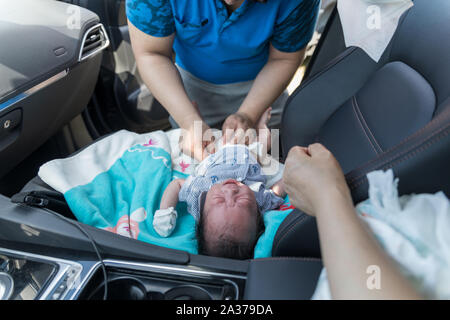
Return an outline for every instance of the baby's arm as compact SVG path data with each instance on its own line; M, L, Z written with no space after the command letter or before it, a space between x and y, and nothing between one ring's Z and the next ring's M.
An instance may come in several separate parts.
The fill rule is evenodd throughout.
M168 185L162 197L160 205L160 209L166 209L172 207L176 207L176 206L178 202L178 196L182 186L184 184L185 180L186 179L175 179Z
M178 202L180 190L185 180L183 179L176 179L171 182L167 187L162 197L160 205L160 209L155 212L153 219L153 225L154 229L160 236L164 237L168 237L172 233L176 226L177 214L175 208Z

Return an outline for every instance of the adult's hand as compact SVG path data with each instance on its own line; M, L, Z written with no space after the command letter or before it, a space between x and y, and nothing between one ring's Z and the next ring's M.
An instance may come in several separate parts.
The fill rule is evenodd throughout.
M180 138L180 148L182 152L191 157L197 159L195 160L201 161L205 158L210 154L215 152L211 129L204 121L197 120L195 121L185 129L182 130L182 134Z
M251 119L251 117L245 113L241 112L237 112L227 117L225 121L222 126L223 139L224 144L231 143L250 144L255 141L257 137L255 129L255 121Z
M330 151L320 144L316 143L311 145L307 148L303 147L293 147L289 152L285 164L285 168L283 176L283 183L293 205L297 208L310 215L314 215L318 212L321 205L325 202L335 200L337 197L346 201L351 201L350 193L341 168L339 164Z
M286 160L283 178L286 190L293 205L306 213L316 216L322 256L327 273L332 299L420 299L420 295L416 292L414 288L382 249L368 229L357 216L342 170L333 155L323 146L319 144L312 144L308 148L296 147L291 149ZM380 273L380 286L375 290L367 285L371 276L368 275L368 266L376 266Z

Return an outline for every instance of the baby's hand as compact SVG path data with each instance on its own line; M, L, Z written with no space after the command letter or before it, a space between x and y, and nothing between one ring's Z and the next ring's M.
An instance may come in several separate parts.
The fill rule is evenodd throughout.
M177 215L177 211L172 207L168 207L170 208L157 210L154 215L153 222L153 227L156 232L162 237L168 237L172 233L176 226Z

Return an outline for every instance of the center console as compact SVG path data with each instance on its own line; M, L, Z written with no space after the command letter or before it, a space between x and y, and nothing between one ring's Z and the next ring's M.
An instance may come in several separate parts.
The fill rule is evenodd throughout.
M239 300L243 294L242 289L246 276L221 273L190 266L111 260L104 260L103 264L97 261L72 261L8 249L0 248L0 300L108 300Z
M198 269L181 266L146 263L138 263L110 260L106 260L107 272L106 296L104 274L99 270L91 279L79 295L79 299L86 300L135 300L238 300L241 294L239 285L246 277L231 276L227 274L221 274Z

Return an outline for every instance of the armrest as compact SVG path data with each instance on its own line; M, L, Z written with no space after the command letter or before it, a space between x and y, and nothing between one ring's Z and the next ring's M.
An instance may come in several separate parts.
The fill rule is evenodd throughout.
M320 259L308 258L268 258L266 259L257 259L250 262L247 281L245 286L244 299L249 300L301 300L310 299L314 292L318 278L322 269L322 264Z

